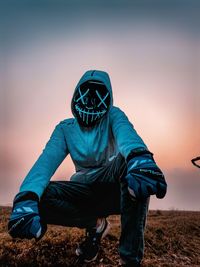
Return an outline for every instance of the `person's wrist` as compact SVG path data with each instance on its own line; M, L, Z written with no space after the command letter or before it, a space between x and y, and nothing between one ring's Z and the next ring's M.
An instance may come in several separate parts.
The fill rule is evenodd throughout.
M153 153L148 150L145 148L139 148L135 149L131 150L131 151L128 155L126 159L127 162L131 161L129 160L135 159L139 157L143 156L153 159Z
M37 194L33 192L29 191L25 191L23 192L19 192L15 197L13 203L15 204L22 201L31 200L38 202L39 202L39 198Z

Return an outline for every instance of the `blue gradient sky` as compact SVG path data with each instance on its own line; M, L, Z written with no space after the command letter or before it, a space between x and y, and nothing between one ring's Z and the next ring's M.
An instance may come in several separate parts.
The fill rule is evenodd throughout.
M6 204L11 202L25 176L41 152L56 124L60 121L71 116L70 103L73 91L81 75L88 69L99 69L107 71L110 75L113 88L114 104L122 109L126 113L140 135L154 154L157 162L164 172L169 185L169 189L166 198L162 200L152 199L150 208L168 209L172 208L195 210L199 210L200 196L200 171L189 162L194 157L200 155L200 127L199 123L200 111L200 91L199 87L200 57L199 10L198 1L150 1L116 1L6 1L2 1L0 11L1 33L0 37L1 45L0 55L1 95L0 101L1 121L1 166L0 189L0 204ZM68 179L74 170L71 160L67 157L53 176L52 180Z

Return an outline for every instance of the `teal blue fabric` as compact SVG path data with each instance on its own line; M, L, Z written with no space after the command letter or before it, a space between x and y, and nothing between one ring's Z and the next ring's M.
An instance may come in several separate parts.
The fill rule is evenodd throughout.
M29 191L36 193L39 197L40 198L48 183L50 179L51 178L58 167L67 155L69 153L67 147L62 128L62 122L55 127L55 129L52 134L43 151L25 178L20 188L20 192Z
M86 72L81 78L76 87L75 91L77 90L81 83L91 80L95 80L102 81L110 92L111 98L111 104L108 113L93 127L83 127L78 124L76 117L63 120L56 126L52 134L43 151L25 178L20 188L20 192L27 191L35 192L40 198L56 170L69 153L75 166L76 173L72 176L83 174L90 168L91 172L95 172L104 167L114 158L120 153L126 159L131 150L142 147L148 149L136 131L124 112L120 108L113 106L113 97L110 79L107 73L99 70L92 70ZM73 115L75 115L72 108Z

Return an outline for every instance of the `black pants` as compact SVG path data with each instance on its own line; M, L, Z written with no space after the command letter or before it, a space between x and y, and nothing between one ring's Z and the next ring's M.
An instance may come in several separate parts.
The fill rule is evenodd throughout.
M130 198L127 187L127 183L125 179L127 168L124 158L119 153L118 157L114 158L107 167L101 167L97 173L91 168L85 173L78 172L72 176L70 181L51 181L43 194L40 203L40 212L41 216L46 223L73 227L86 228L94 227L98 217L106 217L112 214L121 214L121 228L120 245L119 249L121 258L126 262L136 264L140 262L143 256L144 248L144 230L147 212L148 210L148 200L142 201L134 201Z

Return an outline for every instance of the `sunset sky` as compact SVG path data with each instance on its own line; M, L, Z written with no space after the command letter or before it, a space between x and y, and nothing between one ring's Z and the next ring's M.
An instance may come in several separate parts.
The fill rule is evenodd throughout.
M153 153L156 161L165 174L168 185L168 194L162 201L152 197L150 209L171 209L200 210L200 170L191 164L191 159L200 155L200 30L200 5L197 6L198 1L130 1L123 0L97 1L24 1L20 0L15 3L11 1L1 1L0 28L0 72L1 82L0 109L1 113L0 122L1 129L0 134L1 149L0 204L12 203L12 199L17 192L22 181L42 151L56 124L66 118L72 117L70 106L71 99L75 86L84 72L90 69L97 69L106 71L110 74L114 98L114 105L118 106L125 112L139 134ZM69 179L75 170L69 156L62 163L51 180Z

